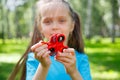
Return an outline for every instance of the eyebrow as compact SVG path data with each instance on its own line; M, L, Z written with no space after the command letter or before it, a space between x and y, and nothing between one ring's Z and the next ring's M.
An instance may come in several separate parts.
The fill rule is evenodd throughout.
M54 18L54 16L47 16L42 18L45 18L43 19L50 18ZM65 18L67 16L57 16L57 18Z

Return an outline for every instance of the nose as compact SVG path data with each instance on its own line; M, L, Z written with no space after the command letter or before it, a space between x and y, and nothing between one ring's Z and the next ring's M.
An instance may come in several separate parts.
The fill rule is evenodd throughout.
M53 22L52 29L53 30L58 30L59 28L59 26L57 22Z

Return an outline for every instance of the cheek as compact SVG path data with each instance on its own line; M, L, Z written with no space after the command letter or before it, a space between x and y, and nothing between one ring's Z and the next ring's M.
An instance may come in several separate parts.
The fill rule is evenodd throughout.
M68 38L69 34L72 33L74 28L73 25L69 24L68 24L66 28L63 29L64 32L67 38Z
M73 28L71 24L68 24L68 26L67 24L65 28L64 26L64 32L68 34L72 32L73 30Z
M41 29L41 32L44 37L49 38L50 34L50 29L49 28L45 28L45 27Z
M65 34L65 35L67 39L70 33L69 29L68 28L64 28L62 31L64 32L61 33Z

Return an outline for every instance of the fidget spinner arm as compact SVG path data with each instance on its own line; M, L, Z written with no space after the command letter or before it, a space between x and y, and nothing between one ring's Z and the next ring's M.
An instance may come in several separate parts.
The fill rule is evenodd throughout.
M48 49L51 51L50 55L54 55L55 52L57 54L59 52L63 52L63 49L69 48L66 46L64 46L63 42L65 41L65 37L64 34L54 34L54 36L53 34L48 42L41 42L48 45Z

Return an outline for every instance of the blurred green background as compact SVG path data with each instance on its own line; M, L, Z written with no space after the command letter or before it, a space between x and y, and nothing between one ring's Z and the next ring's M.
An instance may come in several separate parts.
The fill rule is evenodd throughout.
M93 80L120 80L120 30L120 0L68 0L73 8L79 13L81 21L82 29L85 45L85 51L89 58L91 70L91 72ZM29 43L30 39L30 35L32 32L34 23L35 11L35 4L37 0L0 0L0 80L6 80L11 72L14 66L26 49Z

